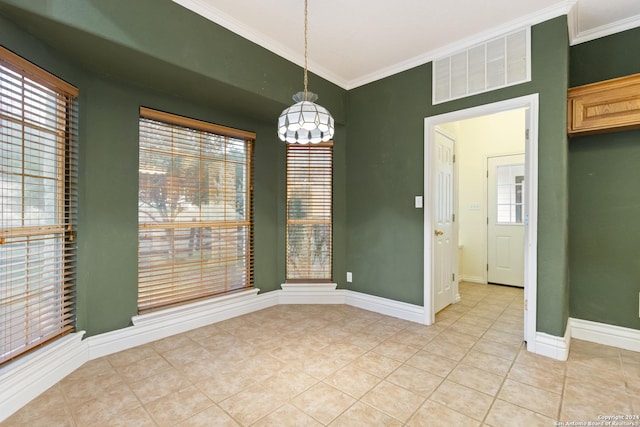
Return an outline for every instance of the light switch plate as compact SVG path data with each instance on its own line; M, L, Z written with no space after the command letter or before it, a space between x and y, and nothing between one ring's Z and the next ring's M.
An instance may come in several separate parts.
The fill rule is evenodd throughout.
M415 196L415 208L423 208L423 196Z
M352 272L347 272L346 275L346 281L350 283L352 282Z

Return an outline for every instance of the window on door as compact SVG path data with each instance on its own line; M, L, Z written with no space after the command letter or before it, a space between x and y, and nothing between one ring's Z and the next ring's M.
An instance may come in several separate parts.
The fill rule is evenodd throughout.
M77 89L0 46L0 365L67 333L72 332L75 326L74 300L77 157Z
M514 164L512 165L500 165L496 167L496 202L497 224L523 224L524 200L524 164Z
M331 281L332 275L332 210L333 144L329 142L310 145L287 144L287 239L286 278L288 282L323 281Z
M138 309L141 313L253 287L253 228L252 205L253 168L252 157L255 134L148 109L141 107L139 127L139 196L138 201L139 235Z

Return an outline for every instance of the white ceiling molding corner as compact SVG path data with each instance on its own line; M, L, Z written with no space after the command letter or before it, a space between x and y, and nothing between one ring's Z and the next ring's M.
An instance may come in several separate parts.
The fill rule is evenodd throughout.
M579 31L579 5L576 1L576 4L572 7L567 16L568 30L570 46L574 41L578 35Z
M565 0L565 1L531 14L506 23L483 32L479 33L429 52L420 55L389 67L382 69L349 82L346 88L348 90L373 82L427 63L442 57L450 56L455 53L469 48L479 43L492 39L528 26L530 26L567 14L574 6L577 0Z
M246 39L301 67L304 67L304 56L301 56L295 52L274 39L254 30L240 21L212 6L211 3L205 0L171 0L184 7ZM349 84L337 74L309 59L308 70L313 73L345 89ZM304 35L300 34L301 40Z
M490 17L497 14L498 1L492 14L492 2L484 3L482 17L468 13L465 20L458 22L444 38L441 30L432 25L421 28L422 33L402 32L402 25L425 11L422 0L409 0L406 7L396 7L384 0L349 0L341 4L346 18L355 13L368 19L353 20L354 26L345 25L331 26L331 37L320 37L318 42L330 47L329 51L320 52L319 59L309 61L309 71L347 90L353 89L383 78L396 74L521 28L534 25L567 14L569 42L574 45L640 26L640 0L539 0L528 0L533 5L537 4L541 9L499 25ZM294 29L300 23L297 9L290 7L298 3L294 0L271 0L263 2L248 0L171 0L176 3L301 67L305 65L302 48L292 41L289 23ZM317 17L327 19L327 2L325 8L317 7ZM263 21L266 11L278 17L278 21ZM409 47L402 56L396 47L405 43ZM477 30L471 35L463 31L471 25ZM447 3L449 14L454 0L438 0ZM386 23L390 23L385 32L379 29ZM395 19L387 19L392 12ZM437 5L428 10L438 10ZM366 61L375 57L376 61ZM533 10L529 7L520 10Z
M587 30L582 31L578 28L575 35L571 40L571 46L590 41L637 27L640 27L640 14L625 19Z

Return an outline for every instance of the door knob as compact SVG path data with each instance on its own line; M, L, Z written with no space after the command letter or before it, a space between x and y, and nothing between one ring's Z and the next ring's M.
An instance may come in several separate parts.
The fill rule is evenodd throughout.
M435 236L439 236L444 234L444 232L439 230L435 230Z

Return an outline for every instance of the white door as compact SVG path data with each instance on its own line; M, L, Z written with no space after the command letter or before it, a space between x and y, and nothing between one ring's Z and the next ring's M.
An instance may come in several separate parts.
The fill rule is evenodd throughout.
M434 312L436 313L454 302L454 266L453 259L454 255L453 232L453 178L454 140L436 129L434 143L434 212L434 222L433 226L434 232L433 240L434 260Z
M525 159L524 154L491 157L487 158L487 169L488 185L487 192L488 222L487 239L488 245L487 256L488 260L487 273L487 282L520 287L524 287L524 252L525 220L526 212L524 203L525 197L524 191L525 187Z

